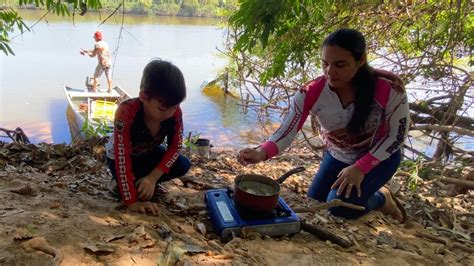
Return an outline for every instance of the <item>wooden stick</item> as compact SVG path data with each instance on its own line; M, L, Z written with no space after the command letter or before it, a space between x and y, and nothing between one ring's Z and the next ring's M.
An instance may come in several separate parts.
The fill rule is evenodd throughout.
M424 158L429 161L432 161L433 159L425 154L405 144L403 147L404 148L419 156Z
M301 225L301 229L312 234L325 241L325 240L329 240L334 243L339 245L342 247L347 248L353 245L352 242L336 234L317 226L310 224L309 224L302 220Z
M297 213L303 213L320 211L321 210L336 207L344 207L357 210L364 211L365 207L348 203L342 201L342 200L338 199L334 199L329 202L323 203L316 206L311 207L307 207L293 208L293 211Z
M474 181L464 180L457 179L453 178L443 177L445 178L441 178L438 180L442 182L445 184L453 184L461 186L465 188L472 189L474 189Z

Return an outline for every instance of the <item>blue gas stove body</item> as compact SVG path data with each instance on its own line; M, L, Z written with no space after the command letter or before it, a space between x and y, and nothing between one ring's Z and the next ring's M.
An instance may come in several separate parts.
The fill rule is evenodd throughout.
M235 236L241 236L252 232L256 232L262 235L274 236L278 236L294 234L299 232L301 228L301 221L298 217L285 202L281 197L279 197L278 204L272 214L260 213L251 213L238 207L233 200L233 192L229 189L214 189L206 191L205 198L206 205L215 233L221 236L221 242L227 242Z

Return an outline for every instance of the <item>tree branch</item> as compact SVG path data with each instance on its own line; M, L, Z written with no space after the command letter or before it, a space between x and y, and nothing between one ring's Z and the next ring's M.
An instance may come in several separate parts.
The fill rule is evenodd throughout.
M411 130L421 130L419 131L427 130L431 130L441 132L454 132L460 135L471 136L469 137L474 137L474 131L452 126L432 125L415 125L410 127Z

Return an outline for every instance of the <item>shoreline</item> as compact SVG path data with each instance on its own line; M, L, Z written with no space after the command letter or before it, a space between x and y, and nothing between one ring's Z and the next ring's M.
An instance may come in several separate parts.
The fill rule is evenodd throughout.
M142 11L131 9L125 9L124 13L128 15L140 15L147 16L170 17L189 18L193 18L200 19L198 18L209 19L219 19L223 17L218 15L212 14L200 14L196 15L180 14L179 12L176 14L167 14L163 12L154 13L150 13ZM42 11L48 10L44 7L37 7L33 5L24 5L20 6L16 5L11 5L5 4L7 5L0 5L2 7L11 8L17 11L21 10ZM86 14L98 14L102 12L113 12L116 8L103 8L99 10L88 10ZM121 14L121 10L118 10L117 13ZM75 16L80 16L79 14L75 14ZM72 15L74 13L71 13L71 17Z

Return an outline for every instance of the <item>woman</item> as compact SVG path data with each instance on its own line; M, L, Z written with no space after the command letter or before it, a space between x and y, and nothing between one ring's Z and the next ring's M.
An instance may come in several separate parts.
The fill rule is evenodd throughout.
M322 202L338 199L365 207L365 212L341 207L330 208L331 214L348 218L356 218L373 210L379 210L403 223L406 218L405 212L388 188L384 186L394 174L401 161L400 147L402 146L407 133L409 122L409 111L407 99L401 80L395 75L385 71L375 70L368 65L365 39L361 33L352 29L339 29L328 36L323 43L322 52L322 64L324 75L315 79L295 94L289 113L278 130L263 144L255 149L244 149L239 152L239 160L242 164L257 163L273 157L288 147L304 123L309 114L315 115L320 126L325 148L323 159L308 191L308 196Z

